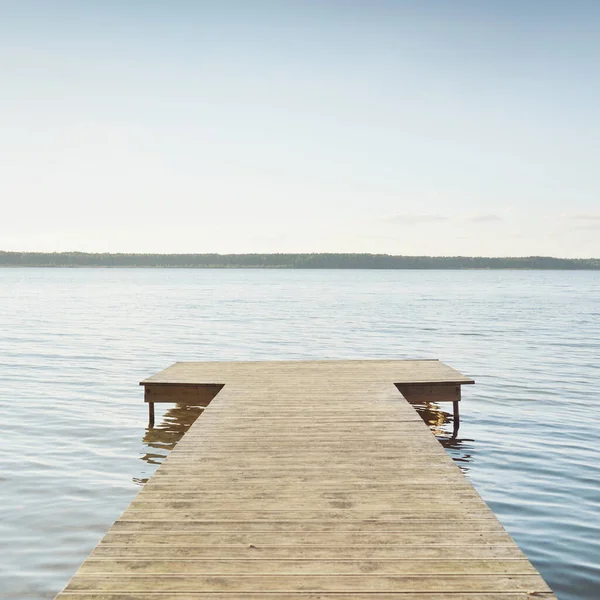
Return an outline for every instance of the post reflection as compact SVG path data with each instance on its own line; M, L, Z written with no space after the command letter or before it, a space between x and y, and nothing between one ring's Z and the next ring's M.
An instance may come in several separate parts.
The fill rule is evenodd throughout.
M139 458L151 468L144 469L150 476L155 469L163 461L203 411L205 407L181 404L177 404L165 412L160 422L151 427L146 428L142 441L145 452ZM133 481L139 485L144 485L150 477L134 477Z
M473 459L472 453L474 440L465 438L455 437L453 434L453 416L451 412L447 412L435 403L423 403L411 402L411 404L424 421L430 428L432 432L465 474L470 470L468 465Z

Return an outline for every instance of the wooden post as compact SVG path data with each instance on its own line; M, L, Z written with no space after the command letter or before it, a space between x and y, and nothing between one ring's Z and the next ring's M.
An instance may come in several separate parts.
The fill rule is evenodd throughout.
M155 421L154 402L150 402L148 403L149 409L149 428L153 428L154 426Z
M460 425L459 405L459 401L455 400L454 402L453 400L453 414L454 412L453 421L453 435L452 437L456 438Z

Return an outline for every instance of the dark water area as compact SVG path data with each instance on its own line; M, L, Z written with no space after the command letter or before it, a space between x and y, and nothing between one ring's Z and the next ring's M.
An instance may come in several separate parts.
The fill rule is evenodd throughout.
M157 406L157 428L147 430L147 410L138 381L178 360L249 360L378 358L438 358L478 381L464 389L458 438L452 439L451 403L417 407L434 432L561 600L598 600L600 592L600 272L547 271L337 271L78 269L0 269L0 428L0 600L53 598L202 410L171 405Z

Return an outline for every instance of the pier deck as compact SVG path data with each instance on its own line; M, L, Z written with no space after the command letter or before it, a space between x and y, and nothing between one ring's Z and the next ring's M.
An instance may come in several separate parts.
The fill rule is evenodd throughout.
M154 597L169 600L256 600L270 598L286 600L349 599L456 600L528 600L555 598L546 584L402 395L459 401L460 386L473 381L438 361L301 361L249 363L179 363L144 381L147 402L180 401L199 404L211 402L57 598L61 600L143 600Z

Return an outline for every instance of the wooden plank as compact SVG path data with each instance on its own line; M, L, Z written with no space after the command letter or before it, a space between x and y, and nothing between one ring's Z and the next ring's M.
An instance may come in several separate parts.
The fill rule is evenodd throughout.
M457 384L446 384L434 383L432 384L396 384L396 386L405 399L411 402L420 402L461 401L461 385Z
M381 575L366 573L358 575L292 575L284 573L277 575L261 574L254 575L213 575L169 574L153 575L143 574L138 576L117 574L103 575L90 575L82 574L74 578L67 587L68 591L122 592L135 591L161 592L218 591L251 593L256 592L351 592L355 594L377 591L382 592L399 591L415 593L465 592L469 593L530 591L534 589L541 591L550 591L547 585L539 583L540 575L504 575L495 573L480 575L453 575L443 574L437 578L427 575Z
M164 559L227 559L232 561L251 559L313 559L328 560L332 559L332 546L303 546L297 545L279 546L261 546L225 545L219 546L137 545L125 545L102 543L95 548L89 558L142 558L155 560ZM397 546L389 545L368 545L335 547L335 558L340 559L367 560L372 559L420 559L431 560L454 559L458 560L504 558L524 558L523 554L513 542L491 545L450 544Z
M330 521L340 522L349 521L368 521L372 522L387 521L419 521L425 518L448 519L458 517L467 518L470 508L479 519L496 519L492 512L482 510L483 502L459 502L454 505L448 505L441 501L433 511L431 501L421 511L416 510L413 503L400 504L392 510L380 511L337 510L333 509L319 511L314 509L302 510L250 510L221 508L212 510L204 506L201 498L194 501L187 502L151 501L143 503L138 502L130 507L123 513L122 518L129 520L150 520L156 517L159 521L164 515L175 516L191 520L212 521L224 520L229 521L275 521L288 518L297 522Z
M246 575L254 575L258 569L264 575L275 575L281 573L293 575L376 573L390 575L405 574L419 575L464 574L477 575L489 573L508 575L529 575L537 573L526 558L510 559L440 559L436 561L408 559L373 559L369 560L343 559L213 559L182 559L160 560L138 559L105 559L97 558L87 560L80 570L80 574L94 575L125 574L147 574L156 575L165 574Z
M300 592L262 592L258 593L238 592L203 592L199 593L189 592L147 592L139 593L133 592L101 593L79 592L64 592L57 597L61 600L146 600L150 598L159 598L163 600L263 600L267 599L288 600L355 600L359 599L364 600L424 600L429 597L421 593L407 593L403 592L393 593L375 593L363 592L358 595L354 593ZM459 599L478 600L555 600L555 596L551 593L537 592L514 592L462 594L458 595L454 592L437 592L433 597L437 600L455 600Z
M439 519L398 521L347 521L343 522L325 521L298 522L294 521L236 521L232 520L220 521L199 521L172 518L167 520L126 520L122 517L111 528L110 533L149 532L171 532L179 530L189 533L198 532L204 534L223 533L253 533L268 534L281 532L286 534L290 532L319 534L330 533L337 535L342 533L381 534L385 535L399 533L414 532L418 533L450 531L457 532L503 532L504 530L497 520L486 518L477 519L461 518L441 523Z
M399 391L412 398L456 399L462 385L473 381L438 361L286 361L262 363L178 363L143 382L146 402L178 402L208 406L58 597L63 600L217 599L308 599L497 600L554 599L546 584Z
M175 403L200 406L207 406L216 396L224 385L213 385L209 384L197 385L174 385L157 383L145 385L145 393L144 398L145 402L160 403Z
M407 546L412 545L418 546L424 544L442 544L448 539L449 531L441 528L432 532L413 531L386 533L342 532L307 532L291 530L266 533L259 531L242 533L210 532L189 532L184 524L181 528L173 531L158 530L145 532L119 532L111 530L104 536L103 543L123 545L129 544L134 546L145 545L200 546L228 546L237 544L245 546L275 546L279 545L322 546L326 545L332 548L343 546L369 546L382 544L401 545ZM507 544L512 540L507 533L502 531L485 532L459 531L452 531L452 542L461 545L470 545Z
M362 593L358 596L352 593L302 592L261 592L257 594L250 592L202 592L198 593L190 592L146 592L140 593L132 592L110 593L78 592L64 592L57 597L63 600L143 600L149 598L159 598L163 600L263 600L267 598L277 598L277 600L355 600L359 597L363 600L424 600L429 597L417 592L416 594L403 592L393 593ZM454 592L438 592L434 595L435 600L455 600L464 598L470 600L551 600L556 598L552 593L536 592L532 594L528 592L471 593L458 595Z

